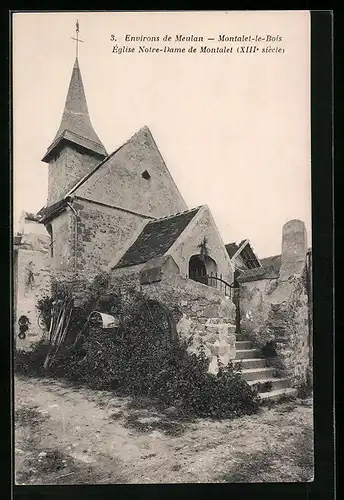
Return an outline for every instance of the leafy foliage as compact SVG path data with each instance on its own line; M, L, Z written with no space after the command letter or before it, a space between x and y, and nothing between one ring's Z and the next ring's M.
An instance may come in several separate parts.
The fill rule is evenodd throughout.
M118 329L103 329L95 325L89 325L84 336L71 346L66 346L57 356L54 364L49 371L49 376L60 377L83 384L95 389L114 390L116 394L149 397L162 407L175 406L181 414L196 417L231 418L239 415L254 413L258 408L258 399L257 390L251 387L241 378L240 371L231 364L225 367L221 366L218 375L208 374L209 361L201 350L198 355L187 352L188 344L185 340L174 337L154 318L144 297L140 293L132 292L121 297L121 323ZM33 364L43 361L37 352L37 346L30 354L25 355L27 361L31 355ZM15 368L23 373L20 362ZM36 365L33 370L39 375L39 369ZM110 303L114 297L110 294Z
M49 345L45 339L42 339L35 344L33 349L29 351L19 350L15 352L13 361L14 367L14 372L27 376L34 376L39 377L44 375L43 364L49 349Z
M277 356L275 342L273 341L269 341L260 347L261 355L265 358L273 358Z
M42 320L46 329L48 330L50 325L51 314L51 310L54 299L53 298L48 296L44 296L43 298L39 299L37 304L36 306L39 311L40 311Z

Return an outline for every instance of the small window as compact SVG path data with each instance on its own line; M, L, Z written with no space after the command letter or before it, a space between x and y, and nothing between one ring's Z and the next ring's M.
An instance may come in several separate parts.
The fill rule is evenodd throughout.
M47 230L50 236L50 247L51 257L55 256L54 255L53 246L53 236L52 225L50 224L49 223L46 227Z
M142 174L142 176L144 179L149 180L151 177L148 171L146 169Z

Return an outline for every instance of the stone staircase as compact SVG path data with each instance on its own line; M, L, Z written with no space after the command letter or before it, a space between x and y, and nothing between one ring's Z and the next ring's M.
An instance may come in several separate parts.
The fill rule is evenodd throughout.
M295 397L297 393L296 389L290 387L290 378L278 378L274 376L276 368L266 366L266 359L259 357L260 355L259 350L253 348L252 342L248 341L236 341L236 357L233 364L241 363L242 371L242 377L249 385L260 384L259 397L260 395L261 400L278 401L282 396Z

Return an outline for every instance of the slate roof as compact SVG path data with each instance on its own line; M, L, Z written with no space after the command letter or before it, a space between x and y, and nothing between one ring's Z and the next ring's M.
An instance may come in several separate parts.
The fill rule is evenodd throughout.
M122 257L115 267L116 268L131 266L144 263L150 260L164 255L185 229L202 207L198 207L193 209L170 216L148 222L133 244Z
M36 215L30 212L25 212L25 219L31 221L39 222L39 220Z
M243 270L243 271L238 278L238 282L246 282L258 280L263 279L275 279L279 277L279 272L281 265L281 255L276 255L260 259L261 267L251 269Z
M247 241L247 243L242 249L240 252L240 255L245 265L248 269L252 269L259 268L261 267L260 263L255 253L252 248L251 244L246 240L244 240L240 243L239 248Z
M264 268L277 272L278 274L281 266L281 255L275 255L273 256L267 257L260 260L261 263Z
M225 245L228 255L232 259L236 252L243 246L239 254L243 260L246 267L250 269L253 268L260 267L259 261L256 256L248 240L246 239L237 244L235 242ZM244 243L246 243L244 247Z
M37 213L36 215L36 219L40 222L48 223L47 222L54 216L59 213L63 211L67 205L69 198L65 198L53 204L46 207L41 208Z
M49 162L50 157L56 147L60 145L61 141L68 141L76 144L94 152L103 158L108 155L102 143L96 133L92 125L90 120L84 88L79 66L78 59L76 58L72 73L60 126L54 139L47 151L42 161Z
M232 258L239 248L239 246L234 242L232 243L226 244L225 247L230 258Z
M254 281L262 279L275 279L279 277L279 273L276 272L272 270L269 270L263 267L259 267L257 268L256 268L245 270L242 273L238 278L239 283L240 282L245 282Z

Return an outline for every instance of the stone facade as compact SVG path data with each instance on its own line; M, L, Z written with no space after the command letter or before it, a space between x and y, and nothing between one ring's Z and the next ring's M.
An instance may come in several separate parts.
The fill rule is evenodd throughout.
M165 164L149 129L145 126L113 153L108 156L90 121L79 65L76 59L60 128L43 159L49 166L48 205L38 213L46 227L31 218L25 218L23 229L14 250L14 309L16 346L25 349L42 334L37 323L37 301L50 292L52 279L62 280L73 288L77 301L82 303L88 283L99 273L109 270L112 286L124 293L131 289L142 292L146 299L160 302L167 308L175 333L190 342L189 352L197 352L202 348L209 359L209 371L217 373L219 360L225 365L235 357L235 331L236 313L233 301L215 286L208 286L190 279L213 273L231 285L234 280L234 266L245 267L245 257L238 255L231 260L207 205L189 210ZM243 335L260 347L272 340L278 356L275 361L278 369L290 377L295 387L307 381L312 353L309 279L310 271L306 264L307 242L304 224L294 219L283 226L282 261L279 277L266 279L267 273L249 282L242 282L240 292L241 324ZM18 341L18 318L23 315L28 317L30 324L26 340ZM122 268L115 267L132 248L131 259L125 260Z
M50 205L58 201L70 191L75 185L79 181L93 170L100 161L98 157L81 150L70 144L65 146L60 152L58 157L54 159L49 163L48 188L48 194L47 205Z
M20 240L19 244L15 245L14 251L13 274L14 278L13 283L14 308L13 312L14 336L14 343L16 348L25 350L29 349L32 343L40 339L45 332L38 326L38 318L39 312L36 307L38 300L46 295L50 295L51 276L50 271L50 238L43 225L37 222L23 219L23 223L20 236L16 236ZM18 338L19 330L19 326L18 321L21 316L26 316L29 321L28 328L25 339Z
M279 278L273 279L263 279L241 283L240 291L241 327L244 337L251 339L257 347L262 347L271 341L275 346L277 357L274 361L280 372L291 377L294 386L299 386L309 382L309 377L312 371L311 364L312 340L310 318L310 310L311 304L307 265L307 242L304 222L293 220L284 225L282 237L282 261Z
M149 219L145 217L124 211L90 202L83 200L75 200L72 205L77 214L74 218L74 223L77 224L77 237L75 241L77 270L79 271L86 270L91 273L104 271L108 267L109 263L117 254L121 254L132 239L143 227Z
M181 275L185 277L189 275L189 261L192 256L200 253L200 245L205 238L208 251L208 255L217 265L206 271L209 273L213 272L218 274L219 277L221 274L224 280L231 284L234 278L234 271L233 267L218 230L208 207L205 205L175 243L168 251L167 253L173 257L180 270Z
M244 337L248 336L252 340L253 340L260 345L262 345L271 340L270 335L264 328L265 322L266 324L273 300L272 293L278 285L278 278L274 279L263 279L240 283L240 291L241 327ZM257 333L257 332L259 332L259 338Z
M202 347L209 360L209 371L215 374L218 370L218 357L223 364L227 365L230 359L235 359L235 308L233 302L222 293L213 288L184 277L179 274L180 270L171 256L166 256L147 263L127 268L115 269L111 271L111 285L123 292L128 289L135 289L142 292L147 299L156 300L166 306L169 310L175 326L176 332L180 337L190 341L189 352L198 352Z
M103 165L83 184L75 190L76 195L115 206L158 218L186 210L187 206L172 178L148 128L144 127L105 161ZM149 173L149 179L142 176L145 172Z
M69 208L58 215L50 222L51 228L52 251L51 256L51 268L54 270L63 270L67 271L74 268L74 248L75 244L74 219L72 210Z
M121 256L123 252L150 219L144 216L81 199L74 199L65 210L53 218L47 227L51 233L52 245L51 265L53 270L61 272L66 271L67 273L72 270L76 272L85 270L89 273L93 274L101 272L107 269L110 262L116 261L116 255Z

